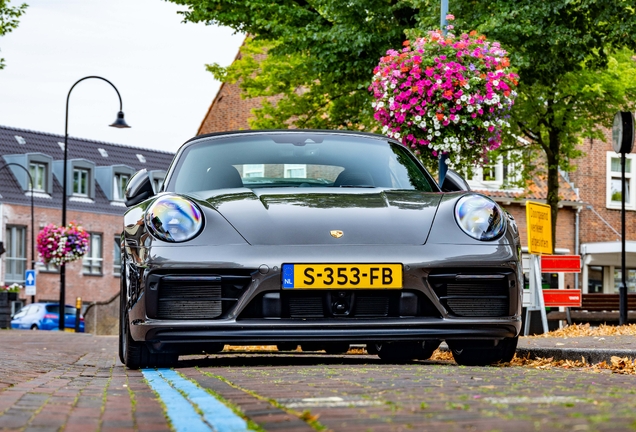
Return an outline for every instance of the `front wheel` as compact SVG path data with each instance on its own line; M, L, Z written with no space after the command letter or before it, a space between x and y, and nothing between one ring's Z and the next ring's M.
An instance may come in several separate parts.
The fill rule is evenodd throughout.
M32 326L31 324L30 330L38 330L38 328L37 324L33 324Z
M512 360L516 351L519 336L512 338L501 339L495 346L493 341L447 341L454 359L458 365L467 366L484 366L499 363L506 363Z
M123 282L120 294L120 320L119 343L119 356L122 363L129 369L137 369L147 367L169 367L174 365L178 359L178 354L172 353L152 353L144 342L139 342L132 339L130 332L128 313L125 297L125 292Z

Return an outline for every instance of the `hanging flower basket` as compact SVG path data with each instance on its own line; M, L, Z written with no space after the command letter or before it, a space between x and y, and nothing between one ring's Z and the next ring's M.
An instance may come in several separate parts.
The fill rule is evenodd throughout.
M66 263L74 261L84 256L88 250L89 242L89 235L82 227L71 221L67 227L60 227L53 224L46 225L39 233L37 237L37 249L42 261L46 263L52 263L56 265L62 265Z
M490 42L475 32L457 37L450 33L445 36L439 31L429 31L425 37L405 41L402 50L389 50L374 70L373 82L369 88L374 97L374 117L383 126L382 133L398 140L425 158L430 155L437 156L441 152L447 154L454 165L471 164L484 159L487 152L500 146L504 129L509 127L509 112L516 96L517 75L511 71L506 51L501 48L498 42Z

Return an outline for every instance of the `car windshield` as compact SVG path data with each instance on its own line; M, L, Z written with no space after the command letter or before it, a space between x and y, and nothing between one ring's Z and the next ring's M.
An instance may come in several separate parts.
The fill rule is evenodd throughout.
M50 313L59 313L59 305L55 304L53 305L47 305L46 307L46 311ZM71 314L75 315L75 310L76 309L71 306L65 306L65 315Z
M208 139L186 147L180 155L171 176L166 190L183 193L220 189L276 187L319 187L382 188L425 191L436 191L437 187L430 176L404 147L377 138L339 134L300 132L290 133L250 134Z

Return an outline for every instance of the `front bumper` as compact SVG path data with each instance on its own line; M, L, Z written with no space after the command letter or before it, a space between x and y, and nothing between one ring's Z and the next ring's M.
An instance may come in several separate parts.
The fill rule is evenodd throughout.
M163 350L175 345L192 345L210 343L238 344L273 344L285 342L338 342L361 343L437 339L499 339L513 337L519 334L521 327L521 268L515 248L500 243L475 245L393 246L372 247L366 246L342 246L337 248L321 246L282 246L154 247L142 255L150 258L143 267L129 263L130 269L126 279L135 292L128 291L129 319L131 335L136 341L146 341L156 350ZM434 313L423 316L393 316L366 318L327 316L320 318L296 318L285 316L264 318L244 315L253 301L261 301L263 295L290 292L282 289L280 269L283 263L367 263L400 262L404 265L403 291L412 292L433 306ZM231 274L233 271L249 275L244 291L233 306L215 319L179 319L157 318L152 292L147 286L156 275L173 274ZM503 316L458 316L440 295L440 290L432 285L433 275L440 280L452 278L449 273L461 273L463 278L474 273L480 275L495 273L506 274L507 306Z

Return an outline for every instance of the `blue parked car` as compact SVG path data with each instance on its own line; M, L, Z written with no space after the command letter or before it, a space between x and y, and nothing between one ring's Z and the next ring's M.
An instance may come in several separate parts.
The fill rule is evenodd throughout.
M34 303L26 306L21 309L12 317L11 326L14 329L49 330L58 330L59 324L59 304L55 303ZM65 328L71 330L75 328L76 309L69 305L65 305ZM85 329L84 318L80 315L79 331L84 333Z

